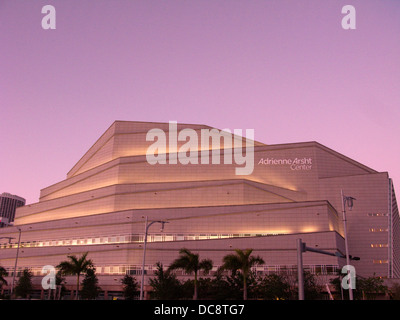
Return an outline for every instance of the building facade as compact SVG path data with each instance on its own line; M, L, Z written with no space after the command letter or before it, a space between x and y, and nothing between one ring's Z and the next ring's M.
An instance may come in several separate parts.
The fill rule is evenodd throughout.
M295 272L297 265L296 240L300 238L307 246L333 253L345 254L342 202L342 193L355 198L353 210L346 209L349 255L360 257L360 261L352 261L359 276L377 275L388 278L400 278L400 253L399 214L393 184L387 172L378 172L316 142L268 145L234 135L226 140L208 140L208 144L198 141L196 150L187 147L188 137L201 136L219 131L205 125L179 124L171 130L171 123L158 123L115 121L72 168L67 174L66 179L41 190L39 202L17 208L14 226L1 229L0 237L21 237L18 264L18 271L28 266L36 276L36 285L40 285L43 265L56 265L72 254L78 255L88 252L96 267L101 287L109 293L121 291L121 278L126 274L141 275L145 221L162 220L168 222L162 232L158 223L149 228L145 269L145 285L160 261L167 267L178 255L179 249L185 247L213 261L215 271L222 263L222 258L236 248L251 248L264 259L265 265L256 267L255 271L263 274L287 270ZM346 262L344 258L307 252L302 255L305 268L324 277L335 275ZM252 151L254 165L251 174L238 175L236 169L242 165L237 161L225 161L224 156L234 158L235 150L228 146L242 146L241 154ZM18 246L16 240L10 244L5 241L1 245L0 265L6 268L12 276ZM155 140L148 135L154 129L165 133L166 148L159 146L154 154L160 160L157 164L149 161L149 150L155 150ZM251 144L253 149L244 149Z
M5 226L9 223L13 223L15 217L15 213L17 208L25 205L25 199L21 197L4 192L0 195L0 217L2 218L2 222L0 222L0 228ZM6 223L3 222L5 221Z

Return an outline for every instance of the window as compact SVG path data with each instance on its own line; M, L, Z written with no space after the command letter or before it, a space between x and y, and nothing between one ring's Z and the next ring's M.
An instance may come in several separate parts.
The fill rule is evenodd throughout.
M323 266L320 265L316 265L315 268L315 273L318 274L323 274Z
M366 215L373 217L379 217L388 216L388 214L386 213L369 213Z
M369 232L386 232L389 230L386 228L369 228Z
M373 263L376 264L383 264L388 263L388 260L373 260Z
M140 240L140 239L139 235L131 235L131 241L134 242L139 242Z

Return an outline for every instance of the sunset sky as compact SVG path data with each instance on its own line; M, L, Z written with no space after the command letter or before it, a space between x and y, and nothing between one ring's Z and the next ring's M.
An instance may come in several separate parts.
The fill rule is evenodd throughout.
M0 0L0 192L8 192L26 198L28 203L37 202L41 189L65 179L67 173L108 127L116 120L195 123L230 129L254 129L255 139L267 144L316 141L378 171L388 172L393 179L396 190L400 189L400 0L349 0L163 0ZM356 30L342 29L342 6L352 4L356 10ZM42 7L49 4L56 8L56 30L42 29Z

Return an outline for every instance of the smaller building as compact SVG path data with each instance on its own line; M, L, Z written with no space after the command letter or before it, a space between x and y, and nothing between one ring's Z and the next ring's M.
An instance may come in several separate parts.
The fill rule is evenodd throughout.
M26 201L24 198L4 192L0 195L0 228L3 227L7 226L8 223L12 223L14 221L16 209L19 207L24 206Z

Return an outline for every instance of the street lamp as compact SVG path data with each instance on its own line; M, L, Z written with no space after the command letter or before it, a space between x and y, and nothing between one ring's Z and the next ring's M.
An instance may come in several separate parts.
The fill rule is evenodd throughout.
M148 218L146 215L145 226L144 246L143 255L142 268L141 283L140 296L140 300L143 300L143 295L144 279L144 275L145 259L146 253L147 237L149 227L155 223L160 223L162 224L162 228L161 231L163 231L165 222L166 223L170 223L166 221L157 220L159 221L152 221L149 225L148 222Z
M342 189L341 191L342 205L343 218L344 230L345 242L346 260L346 264L350 266L350 259L348 245L347 228L346 209L346 205L348 206L351 211L353 207L353 200L357 200L355 198L347 196L344 196L343 191ZM349 277L349 300L353 300L353 295L351 279L353 277Z

